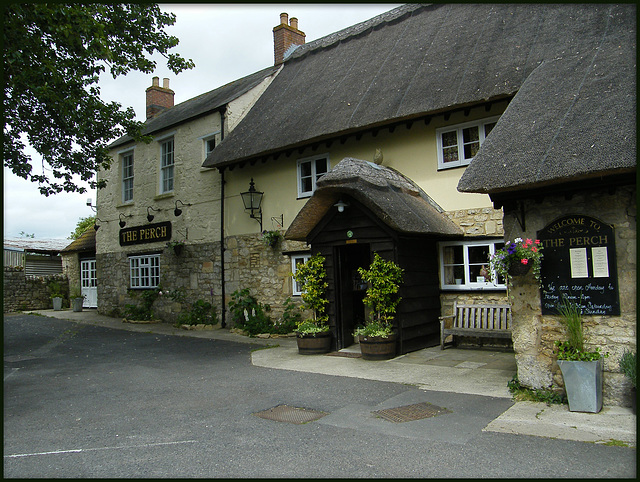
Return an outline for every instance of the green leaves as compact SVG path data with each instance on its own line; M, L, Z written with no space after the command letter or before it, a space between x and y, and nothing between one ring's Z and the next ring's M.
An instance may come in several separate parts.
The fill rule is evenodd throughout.
M387 261L380 257L378 253L374 253L374 260L371 264L368 270L360 267L358 271L363 280L367 282L368 286L365 297L363 300L364 304L372 309L372 321L385 324L390 324L396 312L397 306L402 299L396 295L399 290L399 286L403 281L403 269L391 261Z
M94 176L98 169L108 169L111 163L107 147L110 141L127 133L139 141L146 141L141 137L142 123L136 121L133 109L125 109L117 102L106 103L99 98L98 75L108 70L114 78L134 70L149 73L155 71L156 63L148 57L157 52L166 58L168 67L176 74L194 66L193 62L168 51L178 44L178 39L165 33L164 28L175 23L175 15L161 12L158 4L99 4L11 3L4 8L4 108L5 116L3 146L5 163L17 176L39 183L40 192L45 195L61 192L85 192L86 188L75 185L73 175L78 175L93 187L97 186ZM33 172L33 160L25 151L29 144L42 156L42 169L40 173Z
M322 327L328 320L328 316L325 315L326 306L328 302L326 295L328 284L326 280L327 275L324 266L325 259L321 254L316 254L310 258L304 263L298 266L294 275L294 279L301 285L302 291L301 295L305 308L313 311L315 324Z

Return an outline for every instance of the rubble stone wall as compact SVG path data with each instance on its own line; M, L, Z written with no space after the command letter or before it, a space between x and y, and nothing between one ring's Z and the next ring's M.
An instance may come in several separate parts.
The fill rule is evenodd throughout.
M53 307L49 289L49 284L55 281L59 282L65 295L64 297L68 299L68 278L64 275L34 276L26 276L22 268L5 267L3 281L3 312L5 313L32 310L51 309Z

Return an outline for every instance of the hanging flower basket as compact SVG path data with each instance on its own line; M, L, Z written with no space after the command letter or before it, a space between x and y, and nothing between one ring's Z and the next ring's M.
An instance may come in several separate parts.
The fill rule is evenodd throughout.
M508 270L509 275L516 277L517 276L522 276L526 275L529 271L531 267L531 264L527 263L528 264L516 263L512 263Z

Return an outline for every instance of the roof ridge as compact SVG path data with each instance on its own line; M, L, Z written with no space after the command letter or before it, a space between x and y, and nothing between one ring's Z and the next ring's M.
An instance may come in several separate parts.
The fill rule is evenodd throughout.
M348 40L357 36L369 30L400 19L407 14L411 14L415 11L430 6L434 4L405 4L366 20L302 45L293 50L285 60L285 62L301 58L316 51L332 47L337 43Z

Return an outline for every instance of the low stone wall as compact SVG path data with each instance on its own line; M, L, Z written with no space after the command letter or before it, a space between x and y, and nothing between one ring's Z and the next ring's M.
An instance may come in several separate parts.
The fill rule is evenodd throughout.
M49 283L56 281L60 283L63 291L67 307L68 305L68 278L64 275L36 276L26 276L22 268L4 267L3 290L3 313L31 310L50 309L53 307L49 289Z

